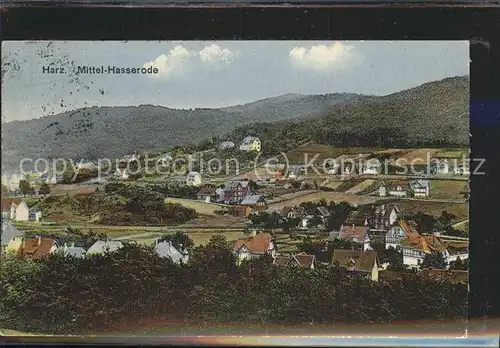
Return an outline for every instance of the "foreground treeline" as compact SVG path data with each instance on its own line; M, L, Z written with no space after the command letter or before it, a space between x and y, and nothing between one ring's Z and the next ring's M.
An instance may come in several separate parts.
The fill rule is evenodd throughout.
M314 269L277 268L268 257L254 260L237 267L231 250L223 238L216 236L205 246L195 248L188 264L179 266L157 256L152 248L128 244L117 252L102 256L94 256L83 259L71 259L55 254L43 261L21 261L5 255L1 265L1 294L0 327L33 332L62 333L86 333L120 329L119 324L122 320L132 321L144 318L160 318L176 320L193 320L206 323L291 324L314 323L376 323L415 320L459 319L466 315L466 286L421 280L416 274L407 274L401 279L378 283L355 276L348 276L340 267L334 266Z

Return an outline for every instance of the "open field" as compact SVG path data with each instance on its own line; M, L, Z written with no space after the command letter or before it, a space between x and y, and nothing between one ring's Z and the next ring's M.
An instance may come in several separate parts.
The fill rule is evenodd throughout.
M351 179L343 181L342 181L341 185L337 186L338 187L334 190L337 192L346 192L352 188L360 184L365 180L363 179Z
M182 231L189 235L197 245L204 244L210 239L212 235L220 233L224 234L229 241L244 237L243 228L234 228L231 230L223 230L215 228L211 229L208 228L192 229L187 230L180 227L170 227L168 228L156 226L110 226L83 224L67 224L47 225L32 223L16 223L16 226L23 231L37 231L56 234L60 234L64 233L68 226L81 231L87 233L91 230L97 233L103 233L112 238L125 241L128 240L136 240L138 243L151 245L159 237L166 234L172 234L178 231Z
M362 191L369 187L370 187L377 181L372 179L371 179L367 179L363 181L355 186L352 187L346 191L346 193L351 194L357 194Z
M469 149L459 148L451 148L449 149L442 149L435 154L435 157L444 158L462 158L463 156L468 157L469 153Z
M417 149L410 149L400 154L397 154L392 160L394 161L399 159L399 163L403 165L412 163L417 164L427 164L429 160L435 156L435 154L441 149L433 148L419 148Z
M445 203L428 201L406 200L395 200L394 202L398 204L401 209L405 212L415 212L420 211L424 213L436 216L441 216L442 211L446 211L455 215L457 217L454 221L458 222L467 219L469 216L469 203Z
M51 195L65 195L90 194L96 192L96 188L99 188L99 190L103 191L104 187L103 185L98 185L76 184L56 184L51 189Z
M320 190L304 190L302 191L296 191L298 192L284 194L278 197L273 198L272 200L268 200L267 203L270 204L278 203L282 201L286 201L289 200L314 193L323 192Z
M182 231L185 233L191 238L196 246L207 244L212 236L220 233L224 235L228 241L233 242L240 238L244 238L245 234L241 231L241 232L234 231L220 232L216 231L208 232L198 232ZM121 241L135 241L140 244L149 245L153 245L156 239L164 235L169 234L174 234L175 230L170 232L151 234L147 236L136 238L132 235L128 238L124 238L127 236L120 238Z
M458 199L463 198L462 192L465 191L465 188L468 184L462 181L444 180L431 180L430 183L430 198L441 199Z
M198 214L210 216L216 216L214 211L223 209L225 206L221 204L211 203L207 203L203 201L187 199L170 197L165 199L165 203L181 204L183 206L187 208L194 209Z
M335 147L328 145L319 144L315 143L311 143L294 149L290 151L286 154L290 164L302 164L309 163L317 154L318 156L315 161L317 164L321 164L326 159L335 159L343 155L347 155L347 157L356 156L360 154L368 154L373 152L383 150L377 147L351 147L345 148L339 147Z
M343 183L343 181L328 181L323 187L329 188L334 190L341 186Z
M325 191L321 192L317 192L306 195L301 196L268 205L272 208L276 208L278 209L286 206L290 206L297 205L303 202L312 201L317 201L323 199L336 202L336 203L344 201L354 205L371 204L384 199L384 198L372 196L363 196L357 195L347 194L340 192L330 192Z

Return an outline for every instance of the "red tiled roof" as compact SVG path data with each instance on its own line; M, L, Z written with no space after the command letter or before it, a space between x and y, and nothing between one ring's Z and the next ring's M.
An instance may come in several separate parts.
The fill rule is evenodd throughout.
M15 198L13 199L3 199L1 200L2 212L6 212L10 211L10 207L13 202L15 205L19 205L21 201L20 199L15 199Z
M341 230L339 235L341 239L356 238L361 242L365 240L366 235L369 229L365 226L354 226L350 225L352 226L342 226Z
M442 252L442 251L446 250L446 246L440 241L439 237L433 235L429 235L425 236L419 235L418 237L408 238L404 239L401 244L403 246L409 247L414 249L421 250L427 253L430 253L434 251L438 251Z
M268 251L270 247L270 244L272 240L272 236L268 233L259 233L253 237L245 238L237 240L234 247L234 251L238 251L245 245L251 253L264 253Z
M17 254L19 258L30 257L34 259L39 259L49 255L51 249L55 242L52 238L32 238L30 239L26 239L23 243Z

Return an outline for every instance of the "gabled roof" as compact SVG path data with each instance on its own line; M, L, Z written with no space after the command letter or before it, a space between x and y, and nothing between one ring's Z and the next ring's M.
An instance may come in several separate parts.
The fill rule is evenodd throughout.
M285 266L289 265L290 261L291 261L291 257L289 256L283 256L279 255L275 257L273 261L273 264L280 266Z
M63 255L71 257L80 258L84 257L86 253L85 249L84 249L81 247L75 247L74 245L70 246L65 245L57 250L63 253Z
M243 199L240 203L240 205L253 205L257 204L259 200L263 199L264 198L260 195L251 195L243 198Z
M1 200L2 212L6 212L10 211L10 207L12 204L19 205L21 201L21 199L13 198L9 198L11 199L3 199Z
M429 181L427 180L417 179L419 180L414 180L410 181L410 186L412 189L419 188L425 188L429 186Z
M399 220L394 223L394 225L401 227L405 233L406 238L408 239L419 238L421 235L418 231L416 223L413 221L411 221Z
M183 258L183 253L182 253L174 247L173 246L170 241L164 241L156 244L156 251L160 257L167 257L171 259L174 263L180 263L180 262Z
M326 217L330 216L330 212L324 207L321 207L321 206L317 208L318 212L324 217Z
M310 267L315 263L316 257L315 259L315 255L309 255L304 252L302 252L293 256L293 258L297 263L300 266L308 268L312 268Z
M93 244L87 251L87 255L94 254L103 254L106 252L113 252L118 250L123 247L123 244L119 241L113 241L110 240L106 241L98 241Z
M295 213L296 215L300 217L304 215L305 209L304 207L298 206L284 206L281 211L281 215L286 216L291 212Z
M342 226L339 236L342 239L350 239L357 238L360 242L364 241L368 234L369 228L364 226L355 226L349 225L351 226Z
M234 251L239 251L244 245L252 253L264 253L271 249L270 248L272 240L272 236L268 233L259 233L252 237L239 239L235 242Z
M245 137L242 141L242 145L246 145L251 143L256 140L259 140L259 138L252 136L249 136Z
M376 251L347 250L339 249L335 249L334 252L332 262L338 262L343 267L345 267L350 270L366 272L371 272L373 268L377 263L378 256Z
M446 246L440 241L439 237L432 235L424 236L420 235L419 237L412 238L408 238L404 239L401 243L402 246L405 247L426 252L426 253L430 253L435 251L442 252L446 250Z
M37 238L32 238L24 240L23 244L19 250L17 255L19 258L30 257L34 259L39 259L49 255L51 250L54 245L57 245L55 241L50 238L45 238L39 237Z
M210 187L203 187L198 191L197 195L211 195L215 193L216 192L216 188Z
M1 241L1 245L6 245L14 238L23 236L23 232L18 230L12 223L8 221L3 221L2 224Z

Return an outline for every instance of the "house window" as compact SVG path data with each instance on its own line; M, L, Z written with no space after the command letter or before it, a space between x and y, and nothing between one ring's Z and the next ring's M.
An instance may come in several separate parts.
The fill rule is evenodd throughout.
M421 265L421 259L417 259L417 264L420 265Z

